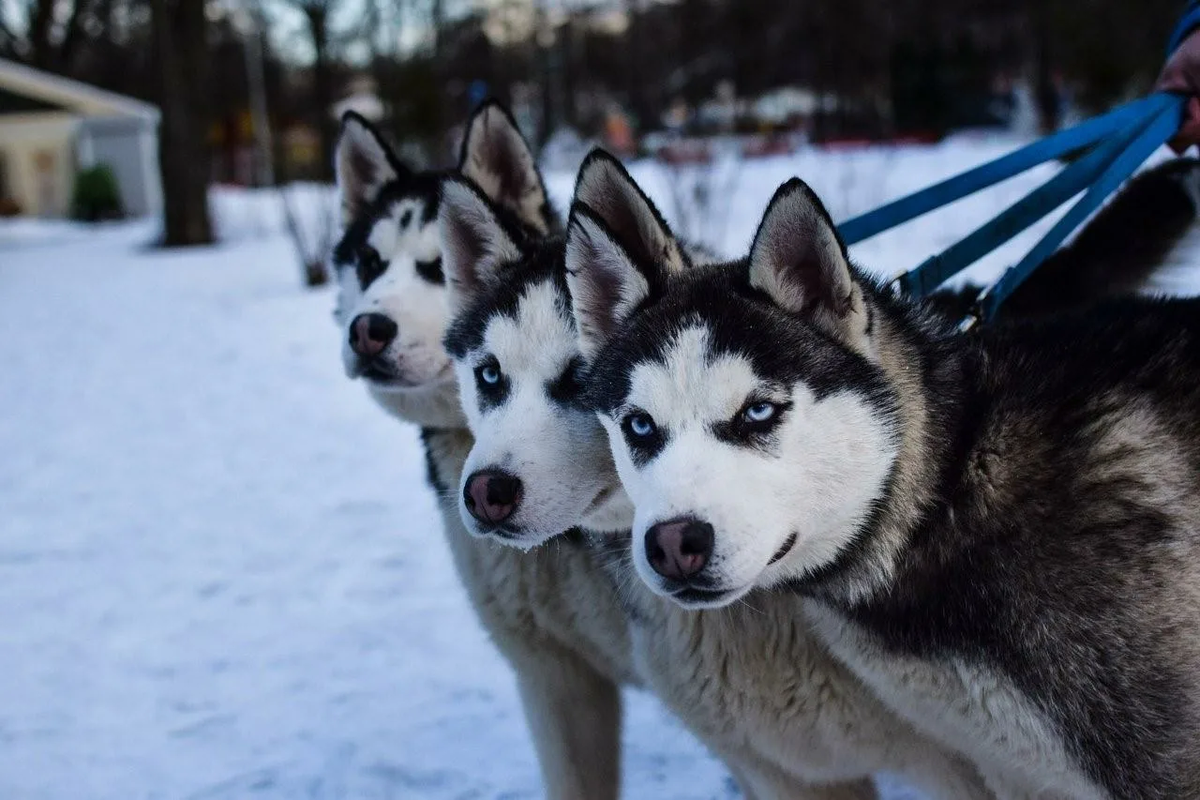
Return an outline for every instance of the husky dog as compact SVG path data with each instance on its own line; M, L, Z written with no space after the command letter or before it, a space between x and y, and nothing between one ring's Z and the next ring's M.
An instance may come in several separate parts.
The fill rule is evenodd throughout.
M444 259L454 313L445 342L456 363L465 414L476 437L459 505L469 530L522 549L539 545L581 523L602 531L629 525L632 514L611 466L602 428L580 404L581 355L570 314L562 238L530 238L509 224L485 195L463 180L446 183L441 214ZM877 769L908 773L947 798L990 797L969 766L927 741L871 697L863 684L794 626L798 601L790 596L770 607L694 616L631 585L622 598L630 617L635 657L646 681L667 706L729 766L747 796L754 798L874 798L871 776ZM657 213L632 182L595 159L580 173L580 192L599 191L602 180L631 194L650 213ZM625 563L628 533L592 534L596 551L607 556L604 571L616 584L629 583ZM648 246L668 245L670 257L682 267L691 257L677 242L662 240ZM498 480L516 487L495 489ZM775 646L769 657L759 648Z
M491 481L496 474L517 486L489 504L487 487L465 476L460 510L469 529L519 547L532 547L577 524L600 531L629 525L629 513L610 459L595 459L597 423L581 417L578 405L580 356L569 319L560 241L527 238L507 224L480 192L465 183L448 185L442 215L452 305L456 310L446 342L456 360L465 410L477 439L470 458ZM787 724L777 714L795 683L796 670L826 655L807 638L793 635L798 602L787 598L755 607L750 613L688 614L631 586L623 597L632 620L635 654L650 685L731 767L754 797L785 796L805 791L798 775L825 780L871 770L871 762L829 747L844 734L811 729L811 715L798 714ZM1148 277L1195 217L1194 193L1180 188L1181 178L1194 182L1199 171L1193 161L1186 172L1167 166L1141 175L1046 267L1063 284L1077 283L1101 252L1113 269L1101 280L1081 286L1076 302L1133 289ZM640 243L640 228L649 237L666 226L617 164L598 158L581 172L579 198L601 209L611 229L626 228L631 245L683 265L690 253L666 236ZM970 796L979 790L963 768L938 754L914 756L903 734L900 744L858 739L887 753L880 761L950 796ZM1114 223L1142 213L1148 207L1160 208L1159 223L1135 250L1100 246ZM598 546L619 556L608 566L615 580L625 584L628 535L597 538ZM731 681L721 689L731 699L726 705L694 677L719 670ZM1023 314L1049 308L1050 288L1024 293ZM960 315L968 308L969 289L936 299L948 312ZM762 659L756 648L778 640L780 630L788 633L773 659Z
M470 119L457 173L415 172L404 167L370 125L353 114L345 117L337 151L337 172L346 232L333 254L341 291L337 309L347 373L363 380L372 396L391 414L421 426L431 484L438 493L446 537L462 581L483 626L513 668L549 798L553 800L614 800L619 788L621 703L619 685L633 679L626 622L609 583L600 572L589 550L565 537L563 545L526 554L469 535L461 524L454 492L473 441L464 426L450 361L441 344L448 313L436 220L442 184L450 174L464 175L483 188L513 226L533 237L558 227L530 151L509 116L496 104L487 104Z
M605 427L620 478L635 507L632 555L637 573L653 593L683 608L731 611L797 594L820 637L882 700L927 734L967 755L1002 797L1200 798L1200 348L1200 302L1124 299L1082 313L986 327L977 335L961 335L921 304L893 296L853 266L825 208L806 185L794 178L779 189L765 213L747 258L722 266L685 269L667 251L630 247L596 209L573 208L570 288L583 351L590 360L585 396ZM795 631L809 629L797 614Z

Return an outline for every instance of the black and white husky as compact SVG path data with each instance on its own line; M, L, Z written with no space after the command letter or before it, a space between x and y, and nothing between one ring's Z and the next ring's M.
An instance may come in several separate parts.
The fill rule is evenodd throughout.
M441 344L449 313L436 221L443 182L455 174L469 177L495 205L514 228L533 238L561 226L550 209L532 155L508 114L490 103L478 110L469 123L458 170L447 173L414 172L403 166L369 124L351 114L344 121L336 162L346 232L333 255L340 287L337 315L347 373L365 382L372 396L392 415L421 426L431 484L438 493L445 535L464 587L485 630L513 668L549 800L615 800L619 791L621 698L619 686L632 680L627 625L609 582L594 566L593 554L573 542L528 555L470 535L463 527L455 500L465 461L474 443L464 424L449 358Z
M835 654L892 709L949 748L961 749L1000 797L1200 798L1200 302L1124 299L1085 312L986 328L977 335L962 335L926 307L891 295L852 265L823 205L801 180L780 187L766 211L747 258L724 265L683 269L660 249L637 247L597 209L578 202L569 222L569 282L582 350L590 362L585 394L607 432L618 473L635 507L632 554L637 573L653 593L685 609L731 609L794 593L804 598L805 616ZM654 216L633 212L643 242L671 241ZM1141 231L1124 227L1108 234L1135 243Z
M476 439L461 488L460 510L468 529L524 549L539 545L578 525L600 532L629 527L632 517L607 452L597 453L603 430L581 404L583 357L568 310L571 302L564 263L604 256L593 240L604 236L632 260L669 264L672 271L688 270L692 258L671 236L652 205L614 160L594 155L580 173L576 197L580 206L567 241L528 236L467 181L448 183L442 210L445 263L454 315L445 341L457 365L464 409ZM795 625L803 603L793 595L755 598L753 605L692 614L627 582L628 534L593 539L601 550L619 555L606 569L626 590L622 597L631 616L635 658L647 684L716 752L724 757L751 797L806 795L831 781L852 782L881 769L902 773L941 797L986 796L971 770L888 712L821 646ZM1024 293L1021 314L1050 310L1061 292L1094 266L1099 251L1115 269L1060 305L1131 290L1160 264L1167 244L1178 239L1195 215L1195 204L1172 166L1141 177L1048 266L1055 279ZM1172 223L1152 229L1138 251L1123 259L1100 245L1114 218L1139 213L1149 204L1185 212L1166 216ZM947 314L965 309L965 292L937 298ZM843 783L836 792L870 792L868 783ZM721 674L724 682L715 686L698 676ZM839 698L823 705L818 696Z

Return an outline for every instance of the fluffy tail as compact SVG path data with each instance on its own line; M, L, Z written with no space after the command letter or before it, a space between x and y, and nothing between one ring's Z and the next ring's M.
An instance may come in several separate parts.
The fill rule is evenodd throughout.
M1001 318L1033 317L1090 305L1107 298L1131 295L1146 287L1156 272L1167 265L1171 251L1187 233L1200 212L1200 159L1178 157L1138 174L1088 222L1071 243L1051 255L1001 306ZM968 285L957 291L939 291L929 298L933 304L950 316L965 316L980 288Z

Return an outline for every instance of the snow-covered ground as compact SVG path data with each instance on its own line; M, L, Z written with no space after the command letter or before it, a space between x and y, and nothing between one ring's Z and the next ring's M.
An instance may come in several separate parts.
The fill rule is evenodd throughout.
M443 545L415 431L387 418L341 372L329 291L305 292L278 214L267 199L226 192L216 198L226 243L211 249L166 254L144 247L154 231L147 222L87 229L64 224L6 223L0 229L0 798L7 800L220 800L536 798L542 793L511 677L472 617ZM721 247L743 250L774 187L793 173L810 180L840 219L1001 152L1006 143L960 141L939 147L805 155L746 164L736 177ZM721 768L646 695L631 694L626 729L626 798L722 798L735 796ZM964 232L1048 173L1042 171L857 249L859 259L888 271L909 266ZM563 207L574 176L552 175L552 190ZM662 198L660 176L643 164L634 170Z

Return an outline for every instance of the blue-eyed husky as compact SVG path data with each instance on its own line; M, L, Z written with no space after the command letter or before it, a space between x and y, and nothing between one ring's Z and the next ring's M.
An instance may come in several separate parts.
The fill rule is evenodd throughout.
M347 373L364 381L372 396L391 414L422 427L431 484L438 491L446 537L461 579L484 628L513 667L549 800L615 800L619 790L621 700L618 686L632 679L626 623L610 584L595 566L593 554L575 542L527 555L469 535L462 527L454 491L473 441L463 422L450 361L440 342L449 316L436 221L442 182L450 175L463 174L482 186L512 224L534 237L560 226L547 205L545 190L532 156L508 114L492 103L478 110L467 127L459 169L449 173L409 171L365 121L351 114L345 119L337 153L338 183L346 231L333 256L340 287L337 316Z
M506 220L482 192L461 180L446 185L441 213L446 267L454 316L445 341L457 364L464 408L476 439L462 484L460 509L469 530L526 549L577 525L605 531L630 524L627 503L602 445L602 429L580 403L583 358L570 317L563 240L529 235ZM677 715L728 762L752 797L854 796L872 792L868 784L852 782L881 769L900 772L943 797L988 796L970 768L886 710L796 622L804 606L797 597L755 597L751 605L691 614L628 583L628 534L593 537L597 549L614 555L606 569L620 585L630 618L636 658L645 680ZM579 178L577 200L595 215L595 230L633 259L667 262L672 270L684 270L691 261L648 202L617 163L598 155L588 160ZM1155 247L1123 262L1105 250L1120 269L1082 291L1079 301L1129 289L1160 261L1164 241L1176 240L1195 215L1194 204L1176 179L1165 180L1162 170L1135 183L1123 196L1143 201L1147 185L1159 181L1150 198L1172 198L1187 211L1144 242ZM1132 208L1118 203L1054 262L1052 272L1067 284L1094 263L1088 250L1115 211L1128 216ZM605 256L580 235L588 223L579 218L566 249L568 260ZM1027 314L1053 306L1046 286L1028 295ZM958 295L939 298L949 312L961 306Z
M582 349L591 362L584 393L606 429L619 475L635 507L632 556L637 573L655 595L706 615L799 598L796 630L813 630L885 703L929 736L966 754L1000 797L1195 798L1200 788L1200 301L1125 300L1036 322L1013 322L963 336L925 306L894 297L852 266L824 207L802 181L782 185L762 218L748 257L725 265L685 269L658 250L632 246L599 208L577 203L568 227L570 286ZM633 213L652 241L671 239L652 216ZM1140 230L1125 228L1109 234L1136 241Z

